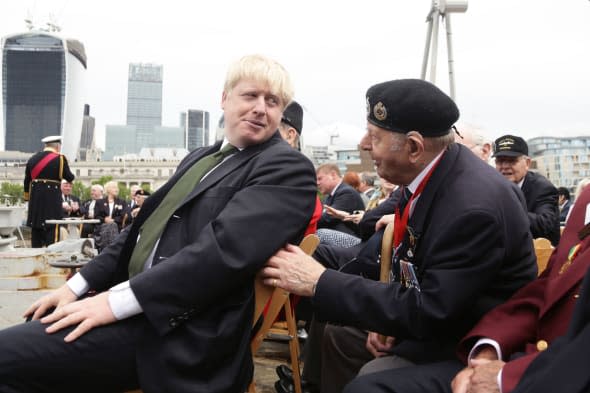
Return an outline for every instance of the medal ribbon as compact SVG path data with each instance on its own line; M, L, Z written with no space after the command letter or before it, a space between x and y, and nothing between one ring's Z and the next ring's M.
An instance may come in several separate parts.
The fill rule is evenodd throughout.
M575 258L578 254L581 248L581 243L576 244L578 245L573 246L570 250L568 254L567 260L561 267L559 271L559 275L566 271L573 262Z

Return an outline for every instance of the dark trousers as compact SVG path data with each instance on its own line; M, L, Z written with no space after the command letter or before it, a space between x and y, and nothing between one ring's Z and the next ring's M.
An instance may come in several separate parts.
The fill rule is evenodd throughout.
M321 393L340 393L346 384L354 378L362 366L374 358L365 346L367 334L356 328L339 326L323 323L313 319L311 325L303 352L304 368L301 378L320 388Z
M412 366L382 371L357 377L344 388L343 393L363 393L367 392L378 393L451 393L451 381L460 370L464 367L460 361L456 360L429 364Z
M58 241L59 240L58 235L57 225L49 225L49 224L42 228L31 228L31 248L38 248L45 247Z
M327 324L324 330L322 343L321 366L321 387L320 391L323 393L340 393L346 384L355 378L362 366L375 358L366 348L367 333L357 328L352 327Z
M20 324L0 331L0 393L45 392L94 392L98 393L119 392L138 388L135 354L141 330L145 325L145 318L141 315L120 322L95 328L73 342L67 343L62 339L74 328L67 328L53 334L48 334L44 331L45 327L38 321Z

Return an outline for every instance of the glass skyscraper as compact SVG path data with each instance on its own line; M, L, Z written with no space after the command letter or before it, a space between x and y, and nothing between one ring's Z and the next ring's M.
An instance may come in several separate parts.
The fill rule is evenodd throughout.
M86 57L83 45L77 41L64 39L52 33L34 31L26 33L4 37L1 44L2 86L0 124L0 149L28 152L38 151L42 147L41 138L50 135L63 135L62 151L71 159L75 159L79 145L84 109L84 93L83 78L86 67Z
M188 151L191 151L197 148L207 146L209 145L209 112L200 110L189 110L186 113L181 125L184 127L185 133L185 146Z
M161 65L136 63L130 63L129 68L128 89L127 112L127 120L126 125L136 126L136 149L139 150L143 147L149 147L153 137L154 127L161 126L162 120L162 100L163 78L163 69Z

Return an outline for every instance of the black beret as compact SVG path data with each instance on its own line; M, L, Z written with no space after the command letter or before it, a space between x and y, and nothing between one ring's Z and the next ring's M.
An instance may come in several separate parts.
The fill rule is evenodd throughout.
M143 189L140 189L136 191L134 195L137 196L147 196L151 195L150 192Z
M303 111L302 107L295 101L292 101L285 109L283 113L281 121L291 126L296 130L299 135L302 131Z
M520 137L512 135L504 135L495 140L494 145L494 152L493 157L517 157L523 155L528 155L528 146L524 139Z
M433 84L419 79L400 79L377 84L369 88L366 95L367 111L367 120L374 125L387 130L402 133L407 133L411 131L418 131L425 137L433 137L446 135L459 117L459 111L453 100Z

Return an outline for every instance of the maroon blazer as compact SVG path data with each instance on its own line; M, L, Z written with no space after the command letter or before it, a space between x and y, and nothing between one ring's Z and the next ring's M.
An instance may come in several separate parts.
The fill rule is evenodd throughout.
M577 234L584 226L586 207L590 202L590 189L587 189L577 200L558 246L551 257L547 268L538 278L515 293L511 299L486 314L461 342L459 348L459 354L465 361L477 338L489 338L498 342L502 352L503 360L507 362L502 371L502 393L510 393L518 383L527 367L543 349L545 342L549 345L558 337L565 334L579 295L581 283L590 264L590 236L584 239L580 250L570 267L560 275L560 270L567 259L570 249L580 242Z

